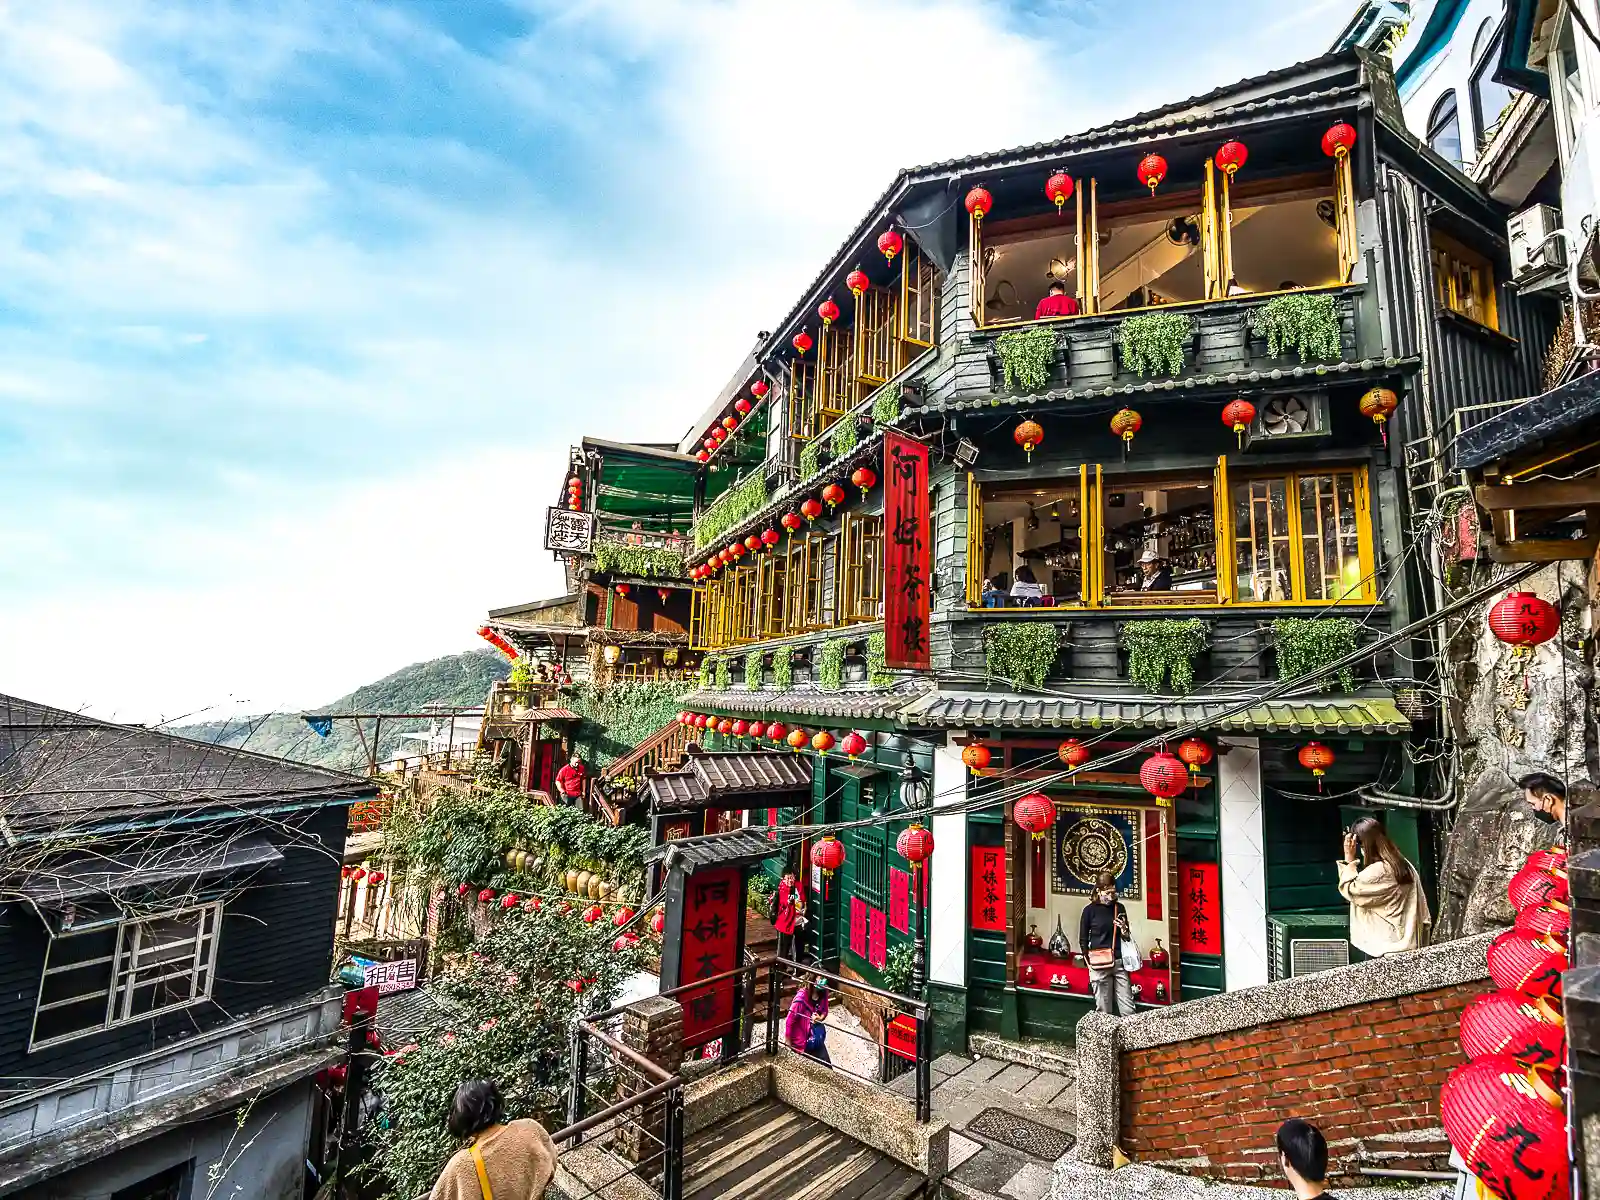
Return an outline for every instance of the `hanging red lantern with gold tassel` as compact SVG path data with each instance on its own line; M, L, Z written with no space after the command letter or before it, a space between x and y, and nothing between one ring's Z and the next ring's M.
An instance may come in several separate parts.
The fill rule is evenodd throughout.
M870 280L864 271L857 267L846 276L846 285L855 297L859 297L871 287Z
M822 505L815 498L808 498L801 504L800 511L808 523L812 522L823 513Z
M1062 171L1057 171L1050 176L1046 182L1045 189L1047 197L1056 205L1059 216L1063 212L1065 203L1071 198L1074 190L1074 182L1071 176Z
M987 189L980 185L972 188L965 197L965 205L966 209L973 219L979 222L991 211L993 204L993 197Z
M1488 624L1497 639L1516 648L1515 656L1525 656L1531 649L1552 639L1560 629L1560 614L1552 604L1532 592L1512 591L1493 606L1488 617Z
M1529 998L1548 996L1559 999L1562 993L1561 975L1570 965L1567 953L1557 940L1547 937L1532 937L1514 930L1507 930L1494 939L1488 948L1487 959L1491 979L1498 988L1510 990Z
M840 315L840 310L837 304L830 298L824 300L818 308L818 314L822 321L825 329L831 326L832 322L838 319Z
M750 385L751 394L758 400L763 399L767 394L769 390L769 386L767 382L763 380L758 380Z
M1145 156L1138 165L1138 177L1141 183L1148 187L1152 195L1167 176L1168 164L1160 154L1152 153Z
M885 256L887 261L892 264L895 257L902 251L904 243L903 237L896 230L890 229L882 233L877 240L877 247Z
M814 342L810 335L803 330L795 335L792 340L792 344L798 353L803 356L812 348Z
M1031 461L1031 454L1033 449L1042 444L1043 432L1042 427L1031 417L1018 424L1013 433L1014 441L1024 449L1027 461Z
M1182 762L1168 751L1162 750L1144 761L1140 768L1140 780L1146 791L1157 798L1158 805L1169 808L1171 799L1181 794L1188 785L1188 774Z
M1058 759L1070 768L1077 768L1087 762L1091 756L1091 752L1089 748L1076 738L1068 738L1058 745Z
M980 774L989 766L991 759L991 751L981 743L973 742L963 748L961 756L964 765L975 774Z
M1346 122L1340 122L1328 128L1322 139L1322 149L1327 156L1341 159L1349 155L1357 140L1356 130Z
M1508 1056L1491 1054L1452 1070L1440 1094L1440 1119L1450 1141L1470 1171L1488 1191L1507 1200L1567 1200L1571 1191L1563 1098L1539 1072L1524 1069Z
M845 856L845 847L833 834L825 834L813 847L811 853L811 863L821 871L824 881L824 895L825 901L829 896L832 875L842 866Z
M1237 398L1227 403L1222 412L1222 421L1234 431L1237 437L1239 446L1243 448L1243 440L1245 432L1256 416L1256 408L1251 402L1243 398Z
M1336 759L1333 751L1319 742L1312 741L1301 748L1298 753L1298 760L1305 769L1310 770L1317 781L1318 791L1322 791L1322 778Z
M1215 156L1216 166L1231 178L1247 163L1248 151L1244 143L1231 139L1219 148Z
M1463 1050L1470 1060L1494 1054L1507 1054L1522 1067L1552 1071L1561 1066L1566 1056L1565 1022L1561 1012L1546 998L1530 1000L1510 991L1500 990L1479 996L1466 1006L1460 1018L1460 1039Z
M877 481L876 473L869 467L863 466L852 472L851 483L860 489L863 501L867 498L868 493Z
M1041 793L1031 793L1018 800L1013 807L1013 818L1018 826L1029 834L1035 851L1037 869L1042 869L1044 838L1056 819L1056 808L1050 798Z
M1359 401L1359 411L1374 421L1379 428L1385 447L1387 444L1387 420L1398 406L1398 399L1395 393L1388 388L1374 387L1366 392Z
M1130 408L1123 408L1113 415L1110 424L1112 432L1122 438L1124 445L1124 457L1127 457L1128 450L1135 435L1142 427L1142 417L1137 411Z
M830 483L823 488L821 494L823 501L827 503L830 509L837 508L846 498L845 492L838 484Z
M1189 768L1191 775L1197 779L1200 769L1213 761L1214 752L1210 744L1198 738L1191 737L1184 740L1177 749L1177 755Z

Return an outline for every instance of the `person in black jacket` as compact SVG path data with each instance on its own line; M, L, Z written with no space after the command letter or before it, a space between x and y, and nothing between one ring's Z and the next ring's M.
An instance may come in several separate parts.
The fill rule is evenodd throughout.
M1091 984L1097 1011L1119 1016L1131 1016L1136 1012L1130 978L1122 959L1122 941L1131 937L1126 909L1117 899L1114 877L1108 872L1101 872L1096 880L1095 891L1090 903L1083 909L1080 920L1080 944L1088 962Z

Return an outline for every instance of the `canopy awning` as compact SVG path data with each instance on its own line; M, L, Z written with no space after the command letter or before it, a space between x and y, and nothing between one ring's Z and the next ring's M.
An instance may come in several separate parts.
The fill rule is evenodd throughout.
M726 866L751 865L784 852L783 847L767 838L764 834L744 829L697 839L678 839L654 848L646 854L646 862L661 861L669 867L680 869L686 874L692 874L698 869Z
M907 707L900 716L905 723L913 726L1094 729L1120 727L1155 729L1195 726L1223 731L1260 733L1352 735L1405 734L1412 724L1391 697L1322 697L1308 700L1267 702L1228 716L1240 701L1226 698L1139 700L1050 698L1001 693L939 691Z
M612 442L602 439L584 438L583 449L600 460L594 472L593 508L597 517L636 520L651 531L674 527L686 530L693 516L697 475L700 465L692 456L680 454L670 447Z

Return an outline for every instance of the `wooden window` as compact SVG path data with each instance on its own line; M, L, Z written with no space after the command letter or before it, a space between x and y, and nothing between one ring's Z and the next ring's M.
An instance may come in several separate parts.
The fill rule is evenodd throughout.
M787 631L785 619L786 609L786 584L788 560L786 556L776 549L763 555L757 564L757 586L760 609L760 637L767 638L781 636Z
M969 608L978 608L982 602L982 585L985 574L984 554L985 550L983 508L981 487L973 474L969 472L966 477L968 492L967 521L968 530L966 593Z
M829 624L825 603L827 540L823 534L812 532L793 537L786 555L785 586L786 633L808 632L824 628Z
M1293 598L1292 541L1287 480L1269 478L1242 481L1233 485L1234 537L1238 555L1235 593L1240 601L1284 601Z
M1232 593L1237 602L1304 603L1370 600L1374 596L1373 549L1366 470L1358 468L1236 480L1232 484L1231 558L1236 564ZM1224 560L1224 548L1219 544L1219 560Z
M855 352L856 341L853 330L841 327L837 323L820 331L817 348L819 367L817 394L818 432L824 431L841 415L852 407L857 399Z
M975 326L981 328L984 324L984 295L986 285L984 251L981 229L981 222L969 215L969 310Z
M790 360L787 424L790 438L808 442L820 430L817 400L817 374L815 362L798 356Z
M742 644L759 640L761 635L758 621L756 568L752 566L736 566L730 568L730 620L729 641L733 644Z
M1366 509L1365 479L1352 470L1298 476L1302 557L1303 595L1306 600L1338 600L1363 596L1367 589L1363 563L1360 513Z
M143 920L122 922L118 926L50 939L35 1012L31 1049L85 1035L210 998L214 977L221 904L210 904Z
M838 597L836 608L838 624L877 620L882 614L884 568L883 555L883 517L846 513L838 543L839 559L836 570Z
M869 906L883 909L887 908L887 834L881 826L861 826L850 831L852 860L856 896ZM861 785L862 799L860 807L864 813L870 812L872 781L862 780Z
M689 630L690 647L694 649L703 648L706 644L705 624L706 614L706 586L692 588Z
M930 347L935 341L939 283L938 271L932 263L908 242L904 249L898 313L900 340L918 347Z
M1498 320L1493 267L1487 259L1444 234L1434 231L1431 237L1431 251L1436 299L1440 306L1488 328L1498 329Z
M901 349L897 335L899 324L896 293L888 289L870 288L856 298L855 341L855 382L873 386L881 385L898 372L902 363Z

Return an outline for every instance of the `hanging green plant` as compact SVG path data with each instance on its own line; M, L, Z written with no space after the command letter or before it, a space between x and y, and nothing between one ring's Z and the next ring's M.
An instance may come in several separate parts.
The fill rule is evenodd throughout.
M747 653L745 657L745 686L751 690L759 690L762 685L763 663L766 654L758 649Z
M872 415L876 425L889 425L899 418L900 411L900 397L897 389L884 388L872 403Z
M872 686L880 689L892 686L896 677L888 671L886 664L886 634L881 631L869 636L867 643L867 679Z
M779 691L788 690L792 685L792 650L784 645L773 652L773 673L774 687Z
M1121 322L1114 336L1121 353L1124 368L1140 376L1156 374L1178 375L1184 372L1187 348L1194 336L1196 327L1192 317L1184 313L1156 311L1128 317Z
M818 655L817 670L817 680L822 691L836 692L841 689L843 678L843 669L848 643L846 638L833 638L823 644Z
M586 683L573 689L567 706L584 718L573 735L591 769L627 754L639 743L670 722L681 707L681 698L692 689L686 683L677 681L664 682L629 681L602 685Z
M986 672L988 677L1008 679L1015 688L1039 689L1050 673L1062 643L1062 631L1054 624L1038 622L1005 622L987 625L984 634Z
M768 502L768 494L764 475L758 467L745 478L737 482L708 506L694 522L693 532L696 549L703 548L718 538L727 530L743 522L763 509Z
M713 655L708 655L702 659L698 672L698 684L701 689L710 689L715 685L717 656Z
M596 542L594 548L594 569L603 572L643 577L666 578L683 578L685 574L685 561L683 553L665 548L623 544L607 540Z
M718 690L727 691L731 685L731 660L726 657L720 657L717 661L715 672L715 685Z
M1295 293L1276 297L1254 310L1249 321L1254 335L1267 339L1269 356L1277 358L1293 348L1302 362L1338 360L1342 355L1341 328L1338 306L1334 297L1326 294Z
M1288 680L1306 677L1313 680L1330 664L1357 650L1357 623L1350 617L1328 618L1283 618L1272 621L1272 634L1275 645L1280 679ZM1338 670L1335 677L1344 691L1353 692L1357 686L1352 668Z
M1149 694L1162 694L1169 676L1172 694L1186 694L1193 688L1195 660L1209 645L1209 626L1201 619L1153 619L1128 622L1121 631L1121 644L1129 653L1128 679Z
M860 440L857 425L853 418L847 417L835 422L830 431L830 447L836 460L846 455L858 445Z
M1039 391L1047 381L1057 351L1057 334L1054 328L1035 326L1004 333L995 339L994 348L1001 363L1005 388L1029 392Z
M810 442L803 447L799 456L799 474L801 479L807 479L816 474L820 469L821 437Z

